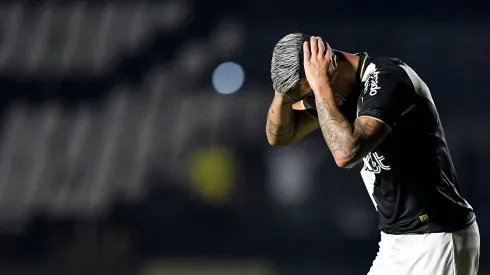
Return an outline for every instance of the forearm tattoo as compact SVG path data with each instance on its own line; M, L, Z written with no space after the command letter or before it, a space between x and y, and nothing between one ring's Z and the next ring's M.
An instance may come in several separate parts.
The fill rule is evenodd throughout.
M277 124L273 122L268 118L267 120L267 124L266 129L267 127L267 132L273 136L278 137L283 137L288 135L293 132L294 121L286 124Z
M316 104L319 122L322 133L324 138L332 153L343 150L343 141L345 137L349 137L347 135L351 133L351 128L350 124L341 113L337 110L333 110L330 106L326 99L320 97L316 97Z

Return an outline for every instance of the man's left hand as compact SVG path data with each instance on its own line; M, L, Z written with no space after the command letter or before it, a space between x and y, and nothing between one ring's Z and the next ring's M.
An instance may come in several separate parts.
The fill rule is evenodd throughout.
M310 42L305 42L303 46L304 56L304 64L305 74L311 89L315 92L324 87L330 87L331 76L333 76L335 70L331 62L331 49L329 45L324 43L320 37L311 36Z

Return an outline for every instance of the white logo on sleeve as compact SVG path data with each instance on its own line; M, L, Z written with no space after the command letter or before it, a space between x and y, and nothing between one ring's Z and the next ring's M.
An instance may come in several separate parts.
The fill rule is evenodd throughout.
M381 88L379 85L379 72L375 64L371 63L370 63L366 69L363 77L362 82L365 82L364 86L364 90L363 93L366 94L369 90L369 95L372 96L376 95L377 93Z

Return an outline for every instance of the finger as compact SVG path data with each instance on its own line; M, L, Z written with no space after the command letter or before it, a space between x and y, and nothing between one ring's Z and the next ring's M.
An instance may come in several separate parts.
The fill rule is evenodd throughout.
M316 37L312 36L310 39L310 43L311 53L312 56L316 56L318 53L318 43Z
M333 70L337 69L336 68L336 62L335 57L332 52L330 45L327 43L326 42L326 46L327 48L325 54L325 56L327 56L329 60L329 62Z
M325 54L325 44L321 38L319 36L318 39L318 56L321 56Z
M328 56L331 62L332 55L331 50L331 49L328 43L324 43L326 44L326 47L325 56Z
M309 44L306 40L303 45L304 58L304 62L306 63L309 62L309 61L311 57L311 53L310 51Z

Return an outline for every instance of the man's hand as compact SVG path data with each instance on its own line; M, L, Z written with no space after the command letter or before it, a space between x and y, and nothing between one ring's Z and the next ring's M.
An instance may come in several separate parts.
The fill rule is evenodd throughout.
M330 86L330 81L332 76L334 76L335 70L332 60L331 49L327 43L326 47L322 39L318 37L312 36L309 43L305 41L303 46L304 54L304 64L305 74L309 84L312 90L315 91L320 89L326 86Z
M377 119L370 117L361 117L357 118L353 126L338 109L330 84L330 82L335 75L335 68L331 63L330 48L327 43L326 50L325 45L321 39L317 37L311 37L310 43L304 42L304 63L305 73L310 86L315 94L315 99L319 123L324 138L338 166L350 168L354 165L368 153L376 148L382 141L390 131L388 127Z

